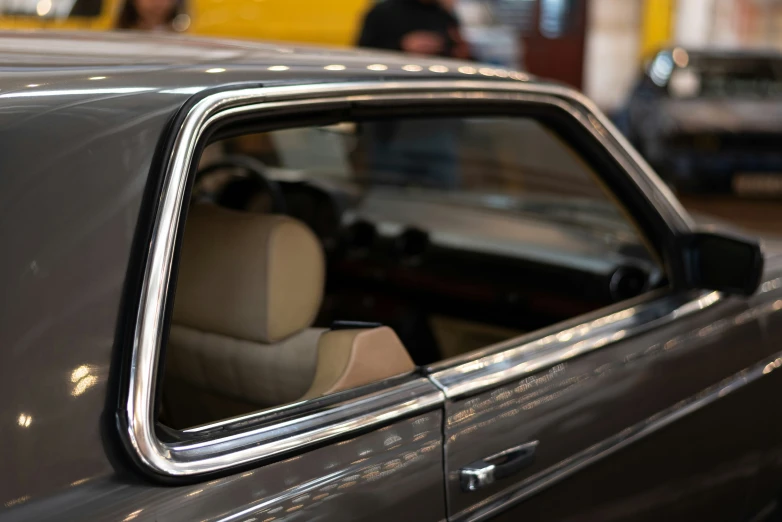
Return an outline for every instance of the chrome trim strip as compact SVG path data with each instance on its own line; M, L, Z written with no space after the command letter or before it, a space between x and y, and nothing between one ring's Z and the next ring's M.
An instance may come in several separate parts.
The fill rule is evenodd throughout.
M173 154L164 176L162 192L153 228L134 334L129 380L130 390L126 401L118 415L121 435L143 464L153 471L164 475L185 476L219 470L261 459L299 445L313 443L435 406L445 400L439 391L416 398L407 398L395 406L387 405L375 412L370 404L361 405L362 414L352 420L344 418L330 428L324 421L316 427L307 423L315 419L294 419L286 428L286 440L272 438L283 434L257 431L218 439L205 446L166 444L159 441L154 430L153 405L161 334L178 227L192 159L199 138L208 125L230 114L259 111L281 100L302 100L297 103L318 103L301 99L318 97L329 103L337 99L352 101L381 99L383 94L410 99L431 99L446 97L476 101L521 99L525 95L557 97L558 102L551 99L538 101L565 107L601 142L620 164L628 165L621 151L605 136L610 135L621 144L627 144L622 137L586 97L567 88L523 83L482 81L413 81L407 82L364 82L240 89L209 95L194 105L186 116L175 140ZM669 222L672 229L687 230L692 228L691 220L665 186L634 152L629 151L636 164L626 169L638 187ZM352 402L342 406L355 416L357 411ZM233 451L229 454L209 455L210 451ZM584 107L585 113L578 111L575 106Z
M478 522L494 516L515 504L554 485L593 463L598 461L706 406L782 367L782 351L778 353L689 398L682 401L562 461L456 514L452 520L460 522Z
M215 470L274 456L298 448L325 441L344 434L379 425L392 420L439 406L443 403L443 394L434 388L426 378L419 378L411 382L354 400L344 402L325 410L273 422L267 425L214 439L166 445L172 462L178 464L181 471L186 472L195 467L198 473L206 469Z
M348 400L311 412L290 417L253 428L242 429L237 426L252 417L262 419L268 413L264 411L251 415L222 421L208 427L229 435L183 442L166 443L155 438L151 443L156 454L143 456L148 460L142 461L156 472L174 476L188 476L226 469L279 455L289 451L330 440L339 436L380 425L390 421L441 406L445 397L427 378L417 378L408 382L352 400ZM205 431L206 426L199 430L188 430L183 433L198 434Z
M670 321L684 317L713 305L721 299L719 292L702 293L697 299L683 302L683 297L669 295L616 312L519 345L515 347L488 349L496 352L461 364L432 373L430 377L445 394L448 399L454 399L485 390L505 382L516 380L628 337L633 336ZM529 336L522 337L525 341Z
M317 411L322 413L340 403L350 403L356 407L363 406L381 408L387 403L386 397L389 391L394 395L399 396L395 402L401 401L401 395L406 393L410 389L426 382L423 378L413 382L408 379L415 378L415 374L405 374L400 376L392 377L387 380L368 385L363 389L353 389L318 399L301 400L265 409L188 428L181 430L181 433L208 436L208 432L213 432L217 430L237 429L260 421L283 417L290 418L297 415L296 411L302 412L301 407L307 403L312 404L316 402L322 403L320 407L316 404L306 410L307 412ZM418 391L425 393L436 390L435 386ZM300 413L299 417L304 417L305 413ZM361 394L366 389L372 390ZM340 401L339 395L344 396Z

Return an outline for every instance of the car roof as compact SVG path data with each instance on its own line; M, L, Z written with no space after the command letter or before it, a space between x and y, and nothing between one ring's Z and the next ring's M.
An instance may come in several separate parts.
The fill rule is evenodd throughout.
M414 56L375 50L293 45L288 43L268 43L129 31L97 32L68 32L31 31L27 32L0 32L0 98L4 92L29 89L29 85L67 84L67 88L95 88L95 78L111 80L112 85L130 87L146 84L154 77L154 83L171 88L206 87L235 82L318 81L393 78L432 79L476 77L485 80L530 81L526 74L500 68L435 57Z
M370 50L298 46L285 43L267 43L124 31L108 32L81 32L21 31L0 33L0 130L4 131L6 147L16 147L16 155L3 154L0 161L4 169L35 172L50 168L31 166L44 146L48 157L70 156L76 151L94 152L91 144L111 136L131 136L129 129L136 129L132 139L150 141L149 151L153 151L167 124L195 95L217 89L334 83L366 83L368 87L382 83L397 85L424 80L464 80L479 80L510 84L529 83L544 84L522 73L467 62Z

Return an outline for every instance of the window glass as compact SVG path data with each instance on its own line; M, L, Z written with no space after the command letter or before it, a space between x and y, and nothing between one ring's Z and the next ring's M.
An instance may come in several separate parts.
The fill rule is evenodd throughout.
M166 356L161 421L179 428L341 392L410 373L417 367L491 345L636 295L662 283L662 274L632 223L601 186L590 166L557 134L534 119L500 117L386 119L287 129L233 138L210 146L202 159L184 232L171 330Z

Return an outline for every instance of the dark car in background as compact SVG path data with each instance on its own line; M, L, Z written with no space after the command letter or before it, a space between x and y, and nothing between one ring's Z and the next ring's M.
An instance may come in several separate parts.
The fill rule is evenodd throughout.
M636 147L667 182L683 192L714 193L732 193L742 196L782 196L782 55L777 52L674 49L662 50L656 55L633 91L619 119L621 128Z
M434 58L156 35L19 33L0 38L0 384L0 521L204 521L215 522L567 520L634 521L753 520L772 512L782 492L782 370L782 250L778 244L698 226L667 188L587 98L572 90L511 71Z

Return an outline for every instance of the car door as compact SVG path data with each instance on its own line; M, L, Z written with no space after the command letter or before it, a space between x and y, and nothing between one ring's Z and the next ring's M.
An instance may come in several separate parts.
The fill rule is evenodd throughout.
M769 391L765 375L777 349L763 337L758 320L773 309L764 297L752 302L718 293L662 289L458 360L430 366L431 378L445 391L445 459L449 520L521 520L738 520L752 508L745 503L760 465L762 451L768 447L768 419L754 408ZM603 143L623 165L628 179L635 160L633 153L621 150L614 141ZM614 199L627 209L634 205L629 195L615 188ZM590 116L587 124L610 136L596 116ZM660 201L670 198L652 186L650 199ZM567 135L575 141L580 131L574 126ZM677 256L673 247L668 258Z
M661 295L586 318L583 322L547 331L514 348L433 373L447 394L445 444L449 514L452 520L515 519L580 520L734 520L741 518L744 500L759 462L767 420L753 408L766 391L754 380L762 374L766 352L754 314L742 301L710 295ZM470 477L494 464L496 481L484 484ZM509 450L509 455L491 458Z

